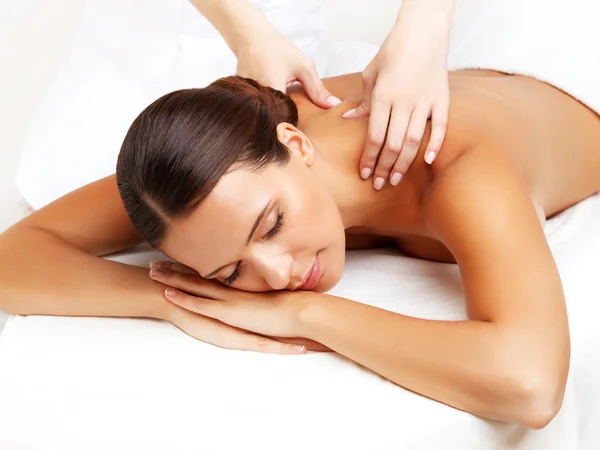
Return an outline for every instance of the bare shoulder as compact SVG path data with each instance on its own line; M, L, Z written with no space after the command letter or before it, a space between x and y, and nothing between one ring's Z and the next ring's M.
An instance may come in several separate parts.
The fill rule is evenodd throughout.
M31 227L44 230L59 237L74 247L94 255L103 255L126 249L142 242L141 236L137 233L127 215L119 194L115 174L82 187L53 202L16 224L15 228Z

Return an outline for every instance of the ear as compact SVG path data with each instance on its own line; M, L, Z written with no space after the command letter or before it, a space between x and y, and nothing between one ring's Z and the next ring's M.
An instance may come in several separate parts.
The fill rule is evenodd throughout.
M296 127L286 122L281 122L276 127L278 140L288 148L291 152L296 154L301 157L308 167L310 167L314 164L316 156L314 147L310 139Z

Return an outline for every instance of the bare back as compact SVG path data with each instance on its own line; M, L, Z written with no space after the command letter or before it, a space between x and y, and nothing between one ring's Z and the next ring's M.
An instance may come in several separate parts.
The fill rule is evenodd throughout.
M560 90L529 77L513 76L486 71L465 71L450 73L451 104L447 135L438 159L444 167L466 152L492 141L500 145L518 165L541 220L552 216L600 190L600 117L584 105ZM380 195L388 197L390 206L389 222L385 231L369 229L353 229L348 231L349 248L362 248L380 244L386 240L374 238L374 234L390 236L408 254L426 259L452 261L453 257L448 250L429 235L420 215L420 207L423 195L431 185L435 171L423 162L423 152L426 147L430 130L429 123L418 157L400 186L385 188ZM293 97L299 107L301 126L311 137L332 152L344 152L350 165L358 172L358 163L367 128L367 120L344 121L335 110L323 111L314 106L299 92ZM347 75L329 80L327 86L334 94L346 99L353 98L359 103L362 95L361 81L359 75Z

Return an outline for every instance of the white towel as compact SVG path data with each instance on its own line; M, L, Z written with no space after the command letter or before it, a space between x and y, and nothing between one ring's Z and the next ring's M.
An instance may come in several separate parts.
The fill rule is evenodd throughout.
M596 0L483 0L479 1L459 0L455 15L449 54L449 66L450 70L467 69L487 69L533 77L561 89L600 114L600 2Z

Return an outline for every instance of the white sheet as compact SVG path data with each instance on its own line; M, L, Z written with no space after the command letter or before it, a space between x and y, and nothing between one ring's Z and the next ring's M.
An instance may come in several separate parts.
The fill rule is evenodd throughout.
M278 356L223 350L194 340L166 322L137 319L17 317L11 319L0 339L0 449L16 445L32 450L105 449L231 449L236 448L279 449L447 449L590 450L600 448L600 329L597 325L599 289L597 269L600 252L600 195L596 195L547 223L546 230L562 276L567 299L572 338L572 362L564 404L557 418L544 430L531 431L522 427L483 420L407 391L340 356L314 353L301 356ZM332 293L405 314L434 319L461 319L465 317L458 267L404 258L389 251L350 252L342 282ZM155 256L150 251L140 251L117 258L142 266Z
M592 109L600 113L600 31L600 3L596 0L460 0L455 16L448 62L450 70L481 68L529 76L551 84L575 97Z

